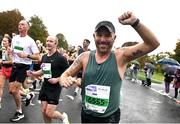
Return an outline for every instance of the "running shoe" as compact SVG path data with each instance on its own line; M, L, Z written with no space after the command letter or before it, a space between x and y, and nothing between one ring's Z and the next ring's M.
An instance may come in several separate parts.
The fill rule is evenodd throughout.
M24 118L24 114L19 112L16 112L13 117L13 118L10 119L10 121L15 122L20 120Z
M63 117L62 122L63 120L63 124L69 124L68 115L65 113L62 114Z
M27 95L30 95L30 98L26 98L25 105L26 106L28 106L31 102L32 104L32 101L35 96L36 95L32 92Z

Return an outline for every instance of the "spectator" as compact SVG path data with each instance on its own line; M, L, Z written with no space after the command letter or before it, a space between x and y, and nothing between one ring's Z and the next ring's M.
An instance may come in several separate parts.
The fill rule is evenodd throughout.
M164 74L164 81L165 87L165 91L164 95L169 95L170 88L170 84L173 80L174 76L166 72Z
M178 95L178 90L180 87L180 69L177 69L176 73L175 74L174 82L173 87L175 88L175 92L174 97L176 100Z

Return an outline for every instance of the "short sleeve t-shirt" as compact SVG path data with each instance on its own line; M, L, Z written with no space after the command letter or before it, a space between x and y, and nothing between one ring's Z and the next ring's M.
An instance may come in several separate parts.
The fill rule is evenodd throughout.
M13 53L13 62L18 63L27 64L31 64L32 62L32 60L28 58L20 58L17 54L17 53L24 52L26 54L30 54L39 53L38 47L37 46L34 40L29 36L28 35L24 37L19 37L21 36L17 35L12 39L11 49L12 47Z

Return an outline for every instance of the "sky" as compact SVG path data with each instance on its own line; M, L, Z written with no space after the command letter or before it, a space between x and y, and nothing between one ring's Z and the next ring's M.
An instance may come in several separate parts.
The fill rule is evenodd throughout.
M116 33L117 37L115 42L114 47L120 47L124 42L129 41L137 41L142 42L141 38L131 26L123 25L118 22L118 17L127 11L132 11L140 20L144 24L156 35L160 42L160 46L152 52L154 54L167 51L171 52L175 49L176 45L177 39L180 39L180 4L180 0L1 0L0 5L0 12L14 9L18 9L24 17L28 20L31 16L36 15L42 19L44 24L47 28L50 35L55 35L59 33L64 34L69 44L77 46L78 45L82 45L83 39L87 38L91 41L90 48L95 50L95 46L93 36L94 29L96 25L99 21L106 20L111 21L114 25L116 29Z

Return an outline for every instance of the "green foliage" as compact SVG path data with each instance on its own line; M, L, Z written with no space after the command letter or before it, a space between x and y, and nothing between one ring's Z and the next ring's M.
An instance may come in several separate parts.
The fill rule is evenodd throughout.
M60 33L55 36L58 38L58 43L59 41L58 46L60 48L64 48L62 49L68 50L68 45L67 41L65 37L62 33Z
M152 79L153 84L154 83L156 83L160 84L164 82L164 80L163 82L164 78L163 73L160 73L154 72ZM145 80L145 75L143 71L140 71L138 74L138 79L141 80Z
M173 54L170 52L161 52L156 55L156 60L160 60L160 59L168 57L166 58L172 58Z
M176 44L176 47L174 51L175 53L173 56L173 58L179 62L180 62L180 40L179 38Z
M29 21L31 26L28 33L29 33L30 36L35 40L39 40L44 44L45 44L47 36L48 36L48 32L46 27L43 23L42 19L35 15L31 17Z
M21 14L18 9L13 9L15 10L1 12L0 15L0 35L8 34L11 35L14 31L14 33L18 33L18 24L20 21L21 20L25 18L21 15Z
M147 61L148 57L148 55L145 55L141 57L136 60L140 63L140 67L141 69L144 68L145 62Z

